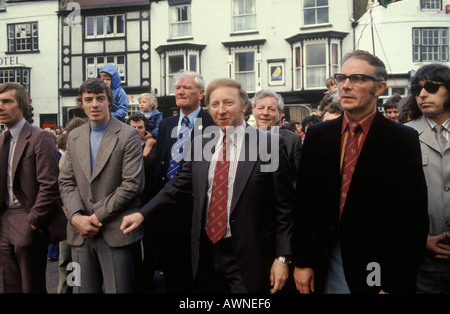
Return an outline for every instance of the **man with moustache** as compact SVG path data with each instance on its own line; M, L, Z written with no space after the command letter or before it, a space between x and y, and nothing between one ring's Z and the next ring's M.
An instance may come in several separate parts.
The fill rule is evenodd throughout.
M427 243L427 252L418 274L417 287L417 293L440 294L450 294L450 164L450 148L449 144L450 118L450 68L442 64L430 64L420 68L411 80L411 96L406 104L413 120L406 124L418 131L422 154L422 163L426 179L428 192L428 213L430 222Z

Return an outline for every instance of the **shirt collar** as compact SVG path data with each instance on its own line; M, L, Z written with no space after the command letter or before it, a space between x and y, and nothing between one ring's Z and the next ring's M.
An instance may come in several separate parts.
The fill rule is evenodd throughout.
M226 135L228 135L231 140L233 143L233 144L237 146L239 139L243 138L243 136L245 133L246 126L247 126L245 121L242 121L244 122L240 125L236 127L232 128L232 132L228 131L227 134L221 129L219 129L220 131L220 139L224 139L222 138ZM220 141L218 143L222 144L222 140L218 140Z
M430 127L432 130L436 125L436 123L432 120L425 116L424 116ZM446 130L450 132L450 119L447 119L442 125L445 129Z
M17 140L18 137L22 129L25 124L26 119L23 119L17 123L12 127L8 130L10 130L12 140Z
M189 118L189 126L188 124L189 129L192 129L193 125L194 126L196 118L197 118L200 111L202 109L200 105L196 110L187 115L188 118ZM182 119L186 116L185 114L183 114L180 110L180 117L178 122L178 126L181 126Z
M361 126L363 133L365 133L371 125L377 111L376 112L376 108L374 111L364 116L357 120L356 120ZM341 134L343 134L346 130L349 122L353 121L349 116L347 112L344 111L344 118L343 120Z

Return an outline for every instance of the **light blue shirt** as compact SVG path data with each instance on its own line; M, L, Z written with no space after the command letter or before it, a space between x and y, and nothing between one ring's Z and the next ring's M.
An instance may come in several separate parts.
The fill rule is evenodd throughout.
M90 146L91 166L91 174L94 168L95 162L102 137L107 126L109 122L103 125L93 126L95 125L90 124L91 128L90 139Z
M190 121L188 126L189 130L192 130L195 124L195 120L197 119L199 112L203 109L199 106L196 110L187 115ZM185 116L180 110L180 115L178 123L178 131L180 127L182 120Z

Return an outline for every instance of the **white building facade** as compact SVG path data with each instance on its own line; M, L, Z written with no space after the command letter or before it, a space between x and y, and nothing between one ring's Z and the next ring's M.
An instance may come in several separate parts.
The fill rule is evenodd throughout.
M356 48L374 52L385 62L389 72L388 89L382 97L384 100L394 93L405 95L411 74L424 64L435 62L449 63L449 45L448 40L450 0L403 0L389 3L386 8L379 5L378 1L367 0L105 0L52 1L0 0L0 39L0 78L0 82L15 81L28 87L34 111L34 125L63 125L74 116L82 114L75 101L78 87L87 78L96 77L100 69L109 62L115 64L121 73L122 85L129 97L130 113L138 110L138 95L149 91L157 97L160 111L167 117L175 108L173 74L181 69L196 71L203 75L207 84L214 79L227 77L239 80L251 97L257 90L270 89L281 94L285 101L288 120L300 120L319 104L326 89L326 79L339 71L343 55Z
M449 50L450 4L450 0L405 0L391 3L384 7L380 6L375 2L372 8L369 2L369 10L362 16L356 29L357 48L373 52L385 63L389 73L388 88L381 97L383 101L395 93L405 96L408 90L408 82L417 70L424 65L432 63L443 63L450 67Z
M290 110L290 119L300 119L305 113L303 108L317 105L326 90L326 79L338 70L342 54L353 49L353 42L351 20L353 16L353 1L319 0L302 1L296 0L169 0L165 1L152 1L150 9L151 19L151 37L152 51L151 60L153 91L157 96L174 106L170 96L174 93L173 74L181 69L195 71L201 73L207 83L216 78L230 78L239 80L250 96L260 89L271 89L281 94Z
M17 82L23 84L28 90L33 110L33 125L45 126L50 125L54 126L59 125L58 119L59 113L59 102L58 91L59 87L58 38L59 34L57 10L58 10L58 1L54 0L32 1L3 1L0 4L0 50L0 84L7 82Z

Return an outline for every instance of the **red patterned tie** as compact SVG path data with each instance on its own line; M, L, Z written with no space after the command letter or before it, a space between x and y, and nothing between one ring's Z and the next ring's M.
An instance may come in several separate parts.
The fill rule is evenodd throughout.
M222 153L222 157L217 161L213 183L212 193L209 208L206 226L206 232L213 244L214 244L225 235L226 231L227 205L228 181L228 171L230 163L226 156L226 139L224 136Z
M340 201L339 220L341 216L344 208L349 187L355 167L357 162L358 156L358 132L360 129L360 123L351 120L348 124L349 129L342 169L341 184L341 194Z

